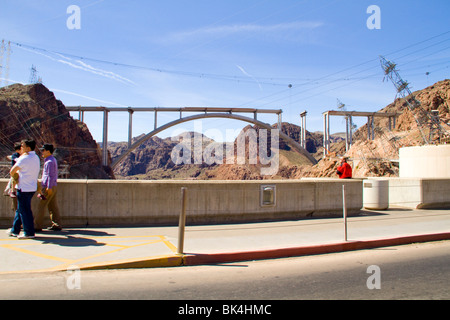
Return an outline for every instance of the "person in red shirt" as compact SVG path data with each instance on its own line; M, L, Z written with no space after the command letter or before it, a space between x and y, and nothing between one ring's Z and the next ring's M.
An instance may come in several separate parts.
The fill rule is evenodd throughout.
M352 177L352 170L351 166L347 163L347 158L345 157L341 157L340 165L337 169L337 174L338 174L340 179L351 179Z

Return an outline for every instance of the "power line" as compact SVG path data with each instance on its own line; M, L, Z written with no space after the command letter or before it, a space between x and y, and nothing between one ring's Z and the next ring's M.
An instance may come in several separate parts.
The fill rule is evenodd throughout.
M11 44L13 44L20 48L26 48L29 50L43 52L49 54L55 54L64 56L80 60L89 61L104 64L128 68L145 70L160 73L174 74L176 75L217 80L238 82L249 83L253 83L255 80L249 80L248 77L242 76L207 73L203 73L187 71L175 70L136 65L99 59L96 59L67 53L45 49L16 42L11 41ZM286 86L289 84L285 84L273 82L264 82L263 84L273 85L278 86Z
M255 81L250 79L246 76L230 75L207 73L178 70L172 70L146 66L142 66L100 59L96 59L78 55L57 51L50 50L17 42L10 41L11 44L34 51L38 51L50 54L55 54L86 61L128 68L146 70L159 73L175 74L176 75L208 79L226 81L245 83L252 83ZM283 83L267 80L279 80L306 81L299 84L294 84L295 87L304 86L316 82L320 82L326 79L329 79L334 76L359 67L378 60L374 58L374 59L369 60L332 73L316 79L286 78L278 77L257 77L257 79L261 84L277 86L283 86L287 87L293 83ZM450 31L447 31L440 34L402 48L386 54L384 56L395 54L450 33ZM449 40L449 38L445 40L427 47L405 55L403 57L416 53L430 47L438 45ZM347 77L342 77L333 81L351 81L355 79Z
M303 90L294 94L289 97L290 99L294 96L334 83L346 80L347 78L350 82L338 87L301 99L289 103L294 103L305 100L317 95L344 87L359 81L367 79L378 75L378 73L367 75L369 76L364 76L358 79L352 77L363 72L378 68L379 68L378 57L370 60L366 61L327 75L314 81L320 81L328 79L333 76L344 73L344 72L355 69L370 63L376 63L376 65L368 68L337 79L330 80L326 83L319 85L309 89ZM411 48L443 36L449 34L450 30L440 34L407 46L389 53L387 54L396 54ZM444 40L406 54L399 58L403 58L443 43L449 41L450 39L446 39ZM437 51L415 59L404 64L408 64L432 55L449 49L450 47L446 47ZM277 93L251 101L252 104L256 101L265 99L272 96L285 93L288 90L283 90ZM268 105L286 99L286 96L263 104ZM313 84L313 81L309 81L301 85ZM239 105L242 106L248 104L246 103Z

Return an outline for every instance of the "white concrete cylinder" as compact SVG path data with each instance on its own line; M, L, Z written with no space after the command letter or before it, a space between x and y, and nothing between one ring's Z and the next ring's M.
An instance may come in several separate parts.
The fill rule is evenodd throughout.
M430 146L422 146L401 148L399 152L400 168L400 178L450 178L450 145L434 145Z
M370 210L384 210L388 209L389 205L389 180L374 180L370 179L363 182L363 208Z

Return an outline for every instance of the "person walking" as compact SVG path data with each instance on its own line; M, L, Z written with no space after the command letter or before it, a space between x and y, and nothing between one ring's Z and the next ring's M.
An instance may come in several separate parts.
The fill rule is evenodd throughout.
M16 163L12 168L10 172L11 176L19 172L19 180L17 186L17 193L18 207L16 211L12 228L7 231L8 234L13 237L17 237L20 239L33 239L35 236L35 232L33 220L33 215L31 207L31 201L37 190L37 183L40 170L40 161L35 152L36 142L30 139L21 141L21 147L22 155L17 159ZM20 235L22 225L23 227L24 234Z
M38 211L34 221L35 228L37 232L42 231L46 207L48 209L52 225L46 230L53 231L62 231L61 222L61 218L59 208L57 202L57 189L58 167L57 161L53 155L54 147L52 144L46 144L40 149L44 160L44 164L41 183L41 193L40 200L38 207Z
M12 199L12 208L13 212L16 212L18 207L17 196L16 190L16 186L18 182L19 176L17 172L15 175L11 177L11 183L13 191L10 196ZM20 157L22 152L21 149L21 143L15 143L14 147L15 153L11 155L11 168L15 165L17 161Z
M16 212L18 203L17 204L16 186L18 182L19 176L17 172L16 174L10 178L10 179L6 188L4 192L4 195L9 197L13 200L12 201L11 209L14 214ZM7 157L8 160L11 161L11 168L15 165L17 160L21 155L21 143L19 142L20 143L15 143L14 146L15 153Z

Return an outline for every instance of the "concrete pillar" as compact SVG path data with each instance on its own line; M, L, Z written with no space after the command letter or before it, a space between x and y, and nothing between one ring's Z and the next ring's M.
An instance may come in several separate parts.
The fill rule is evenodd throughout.
M371 126L372 134L372 140L375 140L375 133L374 129L375 125L374 122L375 116L373 115L371 120L372 124Z
M352 125L353 123L352 119L352 115L349 115L349 139L350 137L349 141L349 145L350 149L353 143L353 129Z
M84 111L81 111L81 107L80 105L79 116L79 121L83 122L84 124Z
M328 112L327 112L325 113L324 114L324 158L329 153L330 141L329 142L330 132L330 122L329 124L330 117Z
M130 148L132 144L132 118L134 111L130 108L128 109L129 115L129 119L128 136L128 148Z
M324 123L323 130L323 158L327 157L326 156L326 140L327 142L326 137L326 114L323 114L323 125Z
M103 127L103 133L102 152L102 164L105 166L109 165L108 164L108 152L107 148L108 140L108 115L109 111L105 108L103 112L104 112Z
M347 116L345 116L346 126L346 153L349 149L349 117Z
M300 136L301 143L300 143L302 147L306 149L306 119L307 111L304 111L304 112L300 114L301 118L301 138Z

